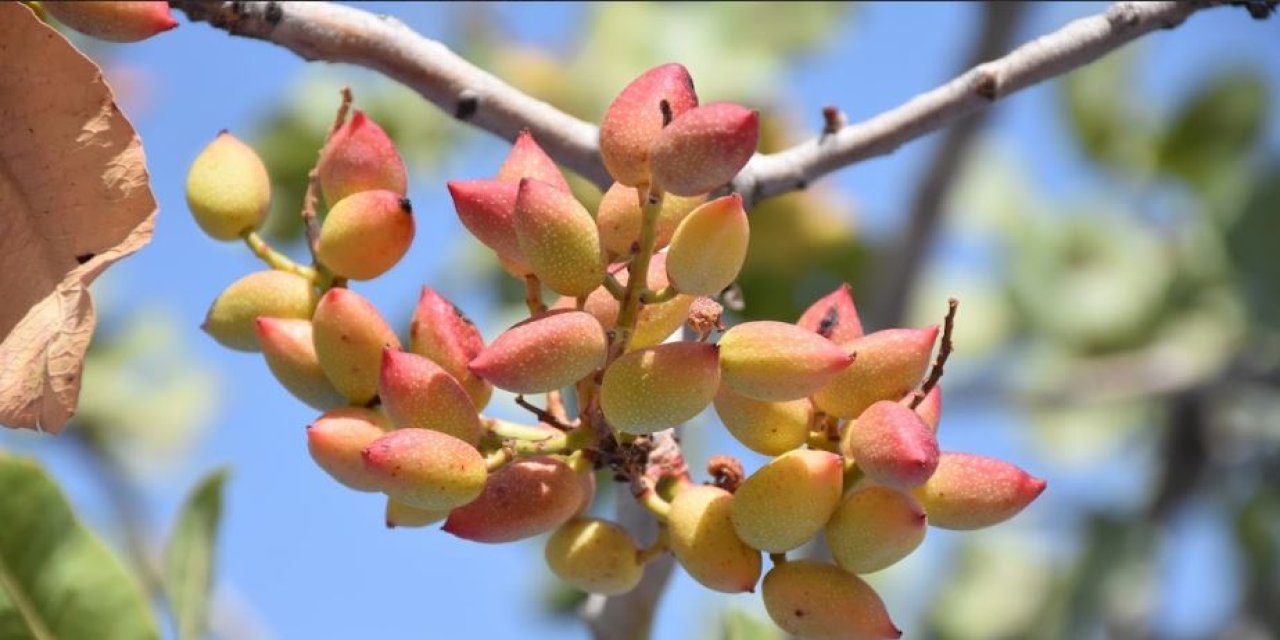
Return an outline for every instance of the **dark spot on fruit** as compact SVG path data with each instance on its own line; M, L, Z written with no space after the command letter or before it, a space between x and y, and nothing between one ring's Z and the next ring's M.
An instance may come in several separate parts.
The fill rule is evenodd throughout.
M799 618L801 618L805 616L805 612L801 609L797 609L794 611L794 615Z

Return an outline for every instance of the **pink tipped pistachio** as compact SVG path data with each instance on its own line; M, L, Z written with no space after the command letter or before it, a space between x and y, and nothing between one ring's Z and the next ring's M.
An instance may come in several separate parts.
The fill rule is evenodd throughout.
M628 186L636 186L650 182L649 162L651 149L670 118L677 118L698 105L692 79L686 68L676 63L669 63L650 69L623 88L607 110L601 122L599 143L603 161L607 170L616 181Z
M586 296L603 282L605 266L598 231L590 215L572 194L537 180L524 179L519 184L515 208L514 227L520 250L529 265L541 282L554 291L567 296Z
M935 434L912 409L894 401L880 401L865 410L858 419L847 426L841 442L841 452L856 461L860 470L869 478L881 484L902 490L907 490L925 483L937 468L939 457L938 443Z
M347 487L360 491L379 491L381 486L380 480L365 469L361 451L388 432L391 425L379 411L364 408L344 407L327 411L307 428L308 451L315 462L333 478Z
M340 200L331 208L322 225L317 254L320 261L337 275L355 280L368 280L378 277L393 267L408 251L415 233L415 225L409 200L394 192L385 190L370 190L355 193Z
M359 110L355 110L351 118L330 137L321 153L317 168L320 186L326 203L331 207L349 196L363 191L378 190L390 191L402 197L407 193L407 176L404 163L394 145L381 127Z
M898 639L902 633L891 620L881 598L865 581L835 566L808 560L786 561L773 567L763 580L762 597L768 614L777 625L788 633L815 640L857 639L862 640Z
M807 397L825 385L854 361L848 351L817 334L792 324L774 321L753 321L736 325L723 334L719 340L722 376L725 383L736 392L754 399L774 402L787 401Z
M372 442L362 452L365 470L376 482L378 488L397 501L425 510L453 509L469 503L477 498L483 490L487 475L484 459L474 447L450 435L426 429L408 428L392 431Z
M983 528L1004 522L1016 515L1042 493L1046 486L1045 481L1034 477L1013 465L993 458L971 454L948 452L942 454L936 471L928 481L913 492L923 505L931 525L944 529L967 530Z
M444 520L449 514L449 510L428 510L415 507L388 497L385 512L385 523L387 528L417 527L424 527Z
M311 281L292 273L276 270L266 270L248 274L225 289L212 303L201 328L223 346L240 351L257 351L261 350L255 321L259 317L307 319L317 305L318 295Z
M739 538L753 548L773 553L785 552L803 545L822 529L839 503L842 491L843 465L840 456L824 451L801 449L783 454L759 469L745 480L735 493L731 508L731 519Z
M106 41L124 43L140 41L178 26L170 12L169 3L162 1L60 1L46 0L40 4L46 12L75 31Z
M520 249L514 226L515 207L518 185L493 179L453 181L447 183L458 217L471 234L496 253L506 269L519 277L532 273Z
M481 410L487 405L492 393L492 385L470 371L466 365L484 349L483 339L478 329L462 311L431 288L423 287L409 329L409 351L429 358L455 378L468 393L477 410Z
M689 487L679 492L672 501L667 520L667 528L670 548L680 563L693 578L710 589L728 593L752 592L760 577L762 569L761 553L742 542L738 537L730 519L730 509L734 496L722 488L701 485Z
M578 518L569 521L554 532L545 546L545 559L552 572L563 581L585 592L606 595L618 595L632 591L643 576L643 568L635 541L626 530L611 522L588 518Z
M624 257L633 254L640 240L643 213L637 189L615 182L602 198L597 210L596 221L602 244L608 254L614 257ZM670 242L678 226L688 214L705 201L705 195L685 197L667 193L663 199L655 227L655 250L660 250Z
M512 542L551 531L571 519L583 501L584 486L576 472L558 458L542 456L515 461L490 474L482 494L475 501L451 511L442 529L463 539L487 543Z
M500 388L516 393L541 393L571 385L603 365L607 355L607 339L600 323L588 313L574 310L556 310L518 323L499 336L468 364L472 372Z
M826 542L836 563L845 570L859 574L875 572L891 566L914 551L924 539L926 530L926 516L923 508L916 499L908 495L883 486L869 486L848 493L826 526L825 533Z
M804 445L807 441L813 416L812 403L806 398L782 402L770 402L752 399L735 392L722 383L714 399L716 413L731 435L748 448L764 455L777 456Z
M601 409L610 425L624 432L635 434L647 434L676 426L693 418L711 403L719 383L716 345L696 342L672 342L629 352L616 360L605 371L600 392Z
M328 291L321 299L312 318L314 344L321 368L335 388L352 402L358 404L368 403L377 395L383 348L400 349L399 339L372 304L367 299L348 289L335 288Z
M673 236L667 255L667 274L674 287L680 292L695 295L716 296L736 279L745 261L749 237L749 225L740 194L732 194L708 202L695 209L680 223Z
M842 345L863 335L863 328L851 294L851 287L847 283L840 286L836 290L813 303L802 315L797 322L798 326L818 333L838 344Z
M256 321L256 329L262 351L269 368L278 381L295 397L314 408L325 410L345 403L345 399L331 384L321 368L314 347L312 325L308 319L259 317Z
M880 400L899 400L918 385L926 372L938 330L937 325L922 329L892 329L879 331L842 344L845 349L856 354L855 362L814 394L815 405L822 411L843 418L856 418L868 407Z
M757 112L733 103L718 102L697 107L686 112L662 130L650 151L650 169L654 184L664 191L678 195L689 196L710 192L726 184L736 176L755 152L759 137L759 117Z
M940 423L942 406L941 393L941 385L935 385L925 396L921 402L915 409L927 426L936 434Z
M237 239L261 225L267 214L270 202L270 179L265 166L255 150L224 130L196 158L189 169L186 185L187 203L199 227L212 238L225 241Z
M510 152L497 172L496 179L502 182L518 185L522 179L528 178L535 179L548 184L568 194L570 188L562 173L555 163L537 143L528 129L524 129L517 137Z
M386 413L397 428L415 427L429 429L448 434L475 446L485 431L474 405L461 385L441 367L426 357L387 348L383 352L380 376L378 382L378 393Z

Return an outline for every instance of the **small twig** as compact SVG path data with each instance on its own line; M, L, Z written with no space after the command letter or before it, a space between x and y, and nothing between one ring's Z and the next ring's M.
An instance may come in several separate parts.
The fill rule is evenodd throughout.
M320 226L316 214L318 203L319 159L330 140L341 128L345 124L348 112L353 101L353 95L350 88L344 86L340 91L341 98L334 122L326 136L325 141L318 154L317 163L308 173L308 182L301 213L308 245L315 265L320 266L317 253L320 233Z
M516 404L530 412L541 421L562 430L569 430L574 428L573 425L567 424L559 417L555 415L550 411L534 405L526 400L523 395L516 395L515 400Z
M944 320L944 327L938 354L932 364L928 377L922 386L915 391L909 406L915 410L928 394L939 382L943 374L944 366L954 348L952 338L955 316L958 306L958 300L951 297L948 301L948 311Z

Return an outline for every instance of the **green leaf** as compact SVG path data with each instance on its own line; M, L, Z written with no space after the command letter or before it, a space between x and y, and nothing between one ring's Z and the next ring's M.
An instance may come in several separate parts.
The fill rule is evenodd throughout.
M98 538L79 523L58 486L35 461L0 453L0 548L0 638L48 640L132 640L159 637L157 625L138 582Z
M165 587L171 606L179 638L183 640L201 638L207 626L209 593L213 582L213 569L217 532L222 506L222 489L229 471L223 468L213 472L200 482L188 497L181 511L167 550L165 565Z
M1181 105L1172 123L1163 136L1159 156L1161 168L1180 176L1202 190L1211 186L1221 171L1239 171L1242 163L1260 139L1269 108L1267 87L1259 75L1247 70L1212 77Z
M1156 148L1156 134L1150 104L1135 89L1135 55L1122 50L1064 76L1059 85L1060 105L1086 156L1106 167L1128 177L1141 179L1147 175L1154 164Z
M740 609L732 608L725 611L722 618L723 636L724 640L782 640L783 636L782 632L768 620L763 618L752 615Z

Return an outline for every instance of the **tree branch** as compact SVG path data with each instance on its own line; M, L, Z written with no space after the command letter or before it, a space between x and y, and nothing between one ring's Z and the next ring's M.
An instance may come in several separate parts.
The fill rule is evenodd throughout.
M351 63L373 69L408 86L453 116L511 141L526 126L553 158L600 186L612 183L600 160L596 127L561 111L514 88L457 55L442 43L421 36L395 19L352 7L320 2L222 2L207 0L174 0L169 3L195 21L204 21L231 34L274 42L308 60ZM730 186L751 204L760 199L800 189L822 176L862 160L892 152L903 144L943 127L1014 92L1086 64L1153 30L1176 27L1195 11L1220 4L1218 0L1182 2L1122 2L1097 15L1073 21L1060 30L1027 43L1003 57L977 66L938 88L916 96L904 104L864 122L846 126L775 154L756 154Z
M1220 3L1202 2L1122 2L1112 5L1105 12L1073 21L1059 30L1026 43L1001 58L978 65L940 87L918 95L902 105L863 122L844 127L834 133L825 133L779 153L755 156L731 186L750 202L802 188L828 173L863 160L890 153L903 144L941 128L1012 93L1087 64L1149 32L1179 26L1191 13Z
M606 186L612 182L604 169L597 146L597 128L516 89L457 55L442 43L421 36L393 17L378 15L353 7L324 2L220 2L204 0L177 0L169 3L195 22L203 21L235 35L269 41L292 51L306 60L349 63L375 70L410 87L453 117L512 141L526 126L551 156L596 184Z

